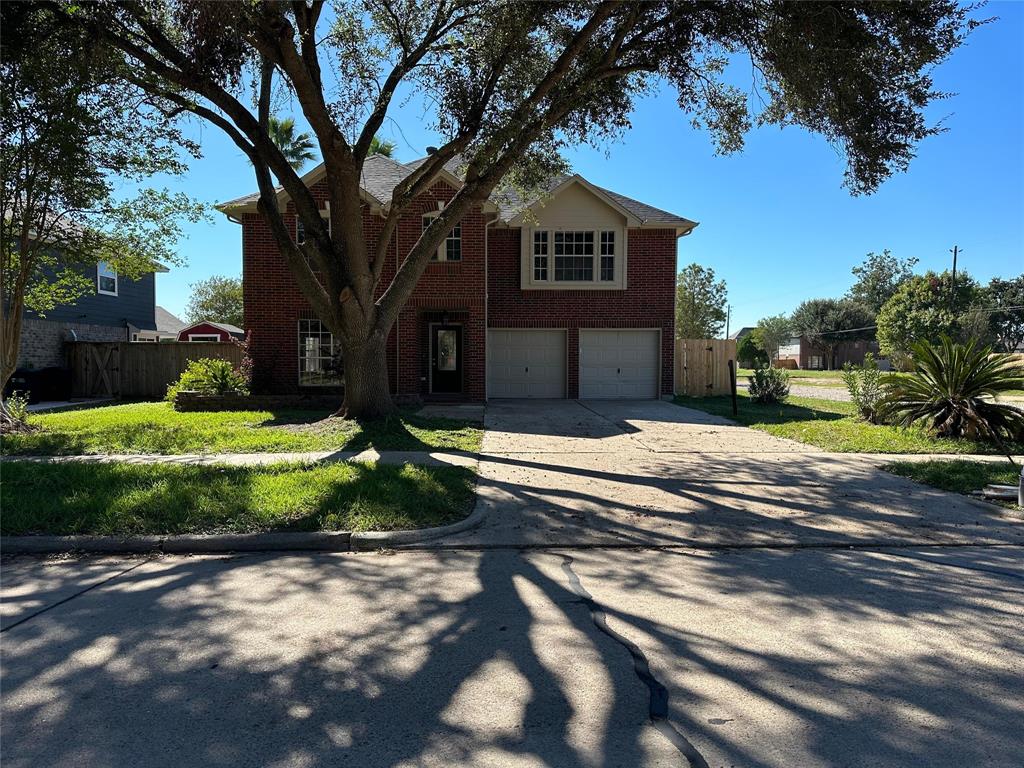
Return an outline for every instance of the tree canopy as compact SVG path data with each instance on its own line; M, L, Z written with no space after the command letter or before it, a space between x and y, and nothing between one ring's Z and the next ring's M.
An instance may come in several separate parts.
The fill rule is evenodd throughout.
M790 322L794 334L804 337L811 346L822 352L828 369L835 368L835 350L842 342L870 338L874 335L873 325L874 315L865 305L851 299L813 299L802 302L792 314Z
M191 113L224 130L255 167L261 213L310 306L342 342L346 361L346 406L353 415L374 416L394 409L387 395L385 339L436 249L453 225L500 186L533 187L565 167L559 150L583 142L598 144L624 134L637 97L664 83L675 89L680 109L709 131L720 152L737 152L752 124L797 125L821 134L846 155L845 184L855 193L873 192L886 177L909 166L918 142L941 129L927 122L924 109L938 97L929 72L961 45L973 25L969 9L952 0L911 3L815 3L756 0L728 3L684 3L667 0L549 2L470 0L272 3L169 0L150 3L67 4L70 20L127 58L126 78L169 114ZM437 107L428 120L440 138L437 148L385 200L379 235L368 241L362 227L360 177L373 141L402 87ZM271 107L281 92L293 95L312 131L325 166L330 207L329 221L268 133ZM421 236L386 286L379 285L389 245L403 211L453 162L463 168L464 183ZM307 240L301 248L293 242L273 185L276 176L303 223ZM760 99L725 80L727 63L747 58Z
M173 195L164 190L140 188L130 196L119 195L119 187L140 185L155 174L178 174L186 169L179 150L199 151L134 88L123 82L124 58L90 44L85 29L64 24L52 6L35 3L5 3L0 6L2 38L0 57L0 133L4 138L0 153L0 310L2 314L2 358L0 387L9 379L18 359L23 312L27 309L43 315L58 306L70 304L95 287L97 262L106 262L122 276L134 279L160 265L181 263L174 246L181 234L179 219L199 220L203 209L183 195Z
M873 314L877 314L885 303L907 279L913 275L913 268L919 262L917 258L899 259L886 249L880 254L868 253L864 262L860 265L853 268L852 272L857 279L848 292L848 297L866 306Z
M792 328L789 318L781 314L763 318L759 320L752 334L757 345L767 355L769 362L778 357L779 349L792 335Z
M191 285L192 293L186 311L188 322L210 321L230 324L242 328L244 323L243 310L243 286L240 278L221 276L214 276Z
M987 306L990 328L996 342L997 349L1004 352L1015 352L1024 342L1024 274L1009 280L994 277L984 289L984 302Z
M956 339L962 338L964 322L968 317L971 309L979 305L981 294L978 283L969 274L958 272L954 288L951 272L939 274L930 271L923 275L916 275L904 282L882 308L877 317L877 336L882 354L910 354L915 344L922 341L937 343L943 334Z
M678 338L691 339L705 339L716 338L721 332L726 320L727 287L724 280L716 280L714 270L693 263L681 270L677 278L676 299L676 334Z

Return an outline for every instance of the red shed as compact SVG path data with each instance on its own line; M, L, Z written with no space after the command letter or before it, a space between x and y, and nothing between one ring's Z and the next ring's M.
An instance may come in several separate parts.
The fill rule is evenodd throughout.
M177 335L177 341L227 342L233 339L243 340L245 335L242 329L230 324L202 321L182 328Z

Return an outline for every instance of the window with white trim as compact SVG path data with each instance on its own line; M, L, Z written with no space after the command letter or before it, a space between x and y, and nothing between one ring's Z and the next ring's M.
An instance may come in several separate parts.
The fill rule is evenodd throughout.
M600 280L606 282L615 280L615 231L602 231L600 243Z
M303 386L337 386L343 383L340 361L340 348L336 346L331 332L316 318L299 318L298 323L298 385Z
M549 237L548 231L544 230L534 231L533 255L533 279L536 281L546 281L548 278L548 261L549 255L548 251Z
M118 296L118 276L116 271L108 263L100 261L97 265L97 292L100 294Z
M436 253L432 255L431 261L461 261L461 223L456 223L443 242L439 247ZM438 214L432 212L423 215L422 220L422 231L426 231Z
M523 288L554 290L564 289L621 290L626 288L626 230L605 224L593 228L540 226L523 230L521 258L521 278Z
M586 282L593 281L594 269L594 231L554 231L553 236L554 280L566 282Z
M221 339L220 335L216 334L189 334L187 339L191 342L219 342Z

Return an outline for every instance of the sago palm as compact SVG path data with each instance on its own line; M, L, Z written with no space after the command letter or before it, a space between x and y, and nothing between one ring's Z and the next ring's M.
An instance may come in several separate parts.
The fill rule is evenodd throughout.
M973 340L965 344L956 343L947 336L942 336L938 345L921 342L913 347L915 373L892 384L890 393L883 402L883 412L890 422L900 426L922 423L940 437L962 437L1000 442L1004 439L1016 440L1024 438L1024 411L1005 403L995 402L995 396L1024 386L1024 368L1009 355L991 353L991 347L978 344Z
M279 119L275 117L270 117L268 131L270 138L278 147L292 168L299 171L306 162L315 160L316 156L313 151L314 145L311 135L307 133L295 134L295 124L293 118Z

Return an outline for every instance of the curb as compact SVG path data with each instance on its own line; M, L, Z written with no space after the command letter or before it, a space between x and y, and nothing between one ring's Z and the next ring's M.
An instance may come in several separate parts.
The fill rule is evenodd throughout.
M448 525L425 529L378 532L352 532L350 539L350 547L352 551L371 551L384 548L415 545L446 536L474 529L480 526L486 517L488 510L478 497L476 508L468 517L461 521Z
M347 531L334 532L303 532L154 536L22 536L0 537L0 551L4 554L50 554L68 552L101 553L217 553L251 551L349 551L351 533Z

